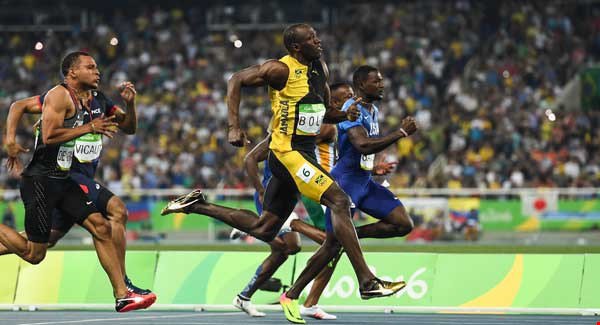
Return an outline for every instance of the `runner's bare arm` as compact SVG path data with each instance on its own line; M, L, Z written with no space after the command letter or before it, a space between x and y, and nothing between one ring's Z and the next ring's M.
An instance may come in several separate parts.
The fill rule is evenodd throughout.
M408 117L403 119L401 127L399 129L395 130L384 136L380 137L369 137L367 131L364 127L360 126L353 127L348 130L348 137L353 146L362 154L372 154L380 152L390 145L394 143L402 137L406 137L416 132L417 126L413 117Z
M129 134L135 134L137 127L136 99L137 92L132 82L124 82L119 85L120 94L126 105L126 111L119 107L118 106L113 114L115 115L115 120L118 124L119 129L121 129L124 133Z
M7 153L8 157L6 164L8 170L19 174L22 169L22 165L18 157L19 154L30 151L29 149L23 147L16 142L16 130L22 118L25 113L32 114L41 114L41 107L39 99L39 96L33 96L31 97L16 101L11 105L7 116L6 125L6 134L4 140L4 147Z
M27 98L16 101L11 105L8 114L6 122L6 136L4 140L6 146L16 144L16 131L19 124L22 118L25 113L32 114L41 114L41 106L39 100L39 96L33 96L28 98Z
M276 90L280 90L285 87L289 73L289 68L282 62L275 60L270 60L260 65L256 65L234 73L228 82L227 93L228 119L228 126L229 130L228 139L232 145L240 147L245 144L245 135L241 129L239 118L239 109L241 97L241 87L259 87L267 85Z
M87 133L100 133L110 137L114 133L109 129L118 124L113 122L114 116L108 117L104 117L97 119L92 122L73 128L63 128L64 120L68 112L74 115L75 109L72 100L66 89L56 87L49 91L44 100L42 111L42 142L49 145L63 143L69 141Z
M245 156L244 161L244 168L254 188L258 192L262 203L262 199L265 190L258 174L258 163L267 159L269 150L269 145L270 135L260 142Z
M364 127L360 126L356 126L349 129L347 134L350 141L355 148L362 154L372 154L377 153L383 150L404 136L404 135L400 130L396 130L384 136L380 137L369 137L367 131Z
M335 141L336 133L336 126L332 124L325 124L325 123L321 125L319 134L316 137L316 144L325 143L329 143Z

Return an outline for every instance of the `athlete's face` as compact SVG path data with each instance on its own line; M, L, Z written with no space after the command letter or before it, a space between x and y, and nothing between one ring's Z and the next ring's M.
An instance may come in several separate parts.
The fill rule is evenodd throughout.
M71 69L74 77L80 84L86 88L93 89L97 89L99 85L100 78L100 74L98 68L94 59L90 56L79 56L79 60Z
M321 46L321 40L317 36L316 31L311 27L301 28L298 32L298 36L299 42L297 43L298 49L304 58L310 61L312 61L320 58L323 50Z
M363 91L367 98L373 100L382 100L384 93L384 84L382 74L378 71L371 71L368 75L367 79L362 84Z
M343 105L346 101L347 100L353 97L354 97L354 93L353 88L348 85L349 86L343 86L339 87L333 91L332 90L331 97L331 104L334 108L341 109Z

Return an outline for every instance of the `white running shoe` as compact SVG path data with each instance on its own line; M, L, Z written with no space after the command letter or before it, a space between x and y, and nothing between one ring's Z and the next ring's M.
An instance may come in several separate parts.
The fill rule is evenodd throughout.
M308 308L303 306L300 306L300 313L302 316L306 316L321 320L333 320L337 319L337 316L328 313L323 310L317 305L312 306Z
M284 223L281 228L279 232L280 235L283 234L287 233L292 231L291 226L291 222L294 220L299 219L298 215L294 212L292 212L288 218Z
M253 304L249 300L245 300L236 295L232 303L234 307L238 308L246 313L250 316L255 317L264 317L267 315L263 312L261 312L257 311Z
M234 240L238 239L247 235L248 234L244 232L235 228L233 228L229 236L230 240Z

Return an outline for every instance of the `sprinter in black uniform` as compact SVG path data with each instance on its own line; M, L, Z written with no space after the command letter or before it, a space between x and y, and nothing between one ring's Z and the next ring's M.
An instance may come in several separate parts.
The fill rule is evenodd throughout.
M72 52L64 58L61 66L65 79L63 83L49 90L44 100L41 124L36 137L36 145L33 158L23 173L21 184L21 194L25 209L25 227L27 239L6 226L0 225L0 242L9 250L32 264L39 264L44 258L47 250L51 230L53 209L57 209L81 225L92 234L99 259L111 282L116 303L115 309L120 312L125 312L149 307L156 299L155 295L140 295L128 292L118 260L118 256L111 235L111 225L98 211L96 207L79 186L69 176L76 144L76 139L87 134L100 134L112 137L118 123L113 122L114 117L102 117L84 125L85 103L89 95L89 91L97 88L99 81L99 71L93 58L85 52Z
M139 294L149 294L150 290L140 288L134 285L127 275L125 265L125 254L126 244L125 233L127 218L127 210L124 202L101 184L94 180L95 175L102 150L102 134L86 134L75 140L74 158L70 171L70 177L77 183L93 202L98 209L111 223L113 241L116 247L122 272L125 276L125 282L129 291ZM83 113L83 123L89 123L100 117L115 115L114 121L118 123L118 128L127 134L134 134L137 128L137 124L135 104L136 91L134 85L130 82L124 82L119 87L120 93L126 105L126 112L115 104L101 91L95 90L89 92L86 108ZM24 114L41 114L46 93L19 100L12 104L7 117L5 145L8 155L7 166L10 171L18 174L22 168L18 155L28 151L16 142L16 133L17 127ZM55 210L52 218L53 222L49 242L49 248L54 246L70 229L74 223L72 219ZM0 255L10 253L6 248L0 245Z

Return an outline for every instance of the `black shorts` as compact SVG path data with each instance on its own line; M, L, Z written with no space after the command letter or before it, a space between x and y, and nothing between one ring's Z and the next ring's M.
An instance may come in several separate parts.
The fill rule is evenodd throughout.
M90 214L99 212L93 203L73 180L69 179L55 179L43 176L23 176L21 182L20 190L25 209L25 229L28 239L33 242L40 243L48 243L52 224L52 212L57 209L74 221L81 224Z
M272 173L272 175L267 184L265 191L263 202L263 211L267 211L276 215L282 220L286 220L294 209L298 200L299 191L294 181L279 160L270 151L268 157L268 166Z
M75 181L87 196L93 203L101 214L108 220L108 214L107 209L109 200L115 195L112 192L91 178L90 178L83 174L71 172L70 178ZM67 233L75 223L75 221L67 215L63 214L59 209L54 209L52 217L53 222L52 225L52 229L63 233Z

